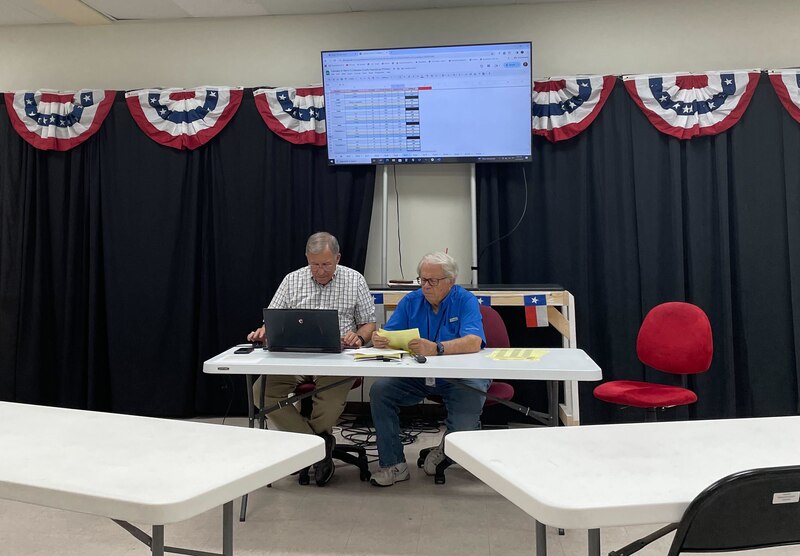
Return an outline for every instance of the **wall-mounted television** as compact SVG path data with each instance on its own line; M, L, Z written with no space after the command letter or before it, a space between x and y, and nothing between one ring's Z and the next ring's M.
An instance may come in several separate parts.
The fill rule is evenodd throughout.
M328 158L330 165L504 162L530 161L532 152L531 110L532 72L532 46L530 42L335 51L321 52L326 120Z

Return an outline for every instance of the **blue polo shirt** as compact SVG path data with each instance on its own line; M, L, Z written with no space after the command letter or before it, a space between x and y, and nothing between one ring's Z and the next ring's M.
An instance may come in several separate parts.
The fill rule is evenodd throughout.
M400 330L418 328L421 337L436 342L442 342L474 334L482 339L481 348L485 347L485 336L478 301L474 295L459 285L453 285L447 296L439 304L438 313L434 313L430 304L424 297L422 289L416 290L406 295L401 299L392 315L384 327L387 330Z

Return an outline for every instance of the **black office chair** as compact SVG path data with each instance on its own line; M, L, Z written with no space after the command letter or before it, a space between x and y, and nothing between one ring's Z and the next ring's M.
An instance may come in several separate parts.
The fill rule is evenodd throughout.
M332 453L333 458L357 467L359 468L359 477L361 481L368 481L371 477L367 455L364 447L351 444L336 443ZM296 396L300 396L313 392L317 386L313 381L299 383L294 392ZM301 413L307 417L311 415L312 405L310 396L301 400ZM298 480L301 485L306 485L310 484L309 467L300 470L298 476ZM362 385L362 378L358 376L350 389L355 389ZM318 486L322 486L318 482Z
M668 556L677 556L685 552L693 553L728 552L800 544L800 466L788 466L747 470L730 475L709 486L691 502L679 523L669 525L617 551L611 551L608 556L626 556L636 552L651 542L677 528Z
M332 454L333 458L355 466L359 468L359 477L361 481L367 481L371 478L371 474L365 448L350 444L336 443ZM312 407L311 393L316 389L316 383L309 381L298 384L294 392L295 396L300 397L301 413L306 416L310 415ZM299 485L310 485L309 466L297 471ZM249 495L245 493L242 497L239 520L243 523L246 519L247 506ZM265 381L262 380L259 390L260 406L264 407L265 393ZM267 429L266 416L260 412L258 419L258 428ZM250 407L250 427L255 424L255 407ZM363 381L361 377L357 377L350 389L355 389L361 385ZM248 377L248 388L252 393L252 387ZM273 486L269 483L268 487Z

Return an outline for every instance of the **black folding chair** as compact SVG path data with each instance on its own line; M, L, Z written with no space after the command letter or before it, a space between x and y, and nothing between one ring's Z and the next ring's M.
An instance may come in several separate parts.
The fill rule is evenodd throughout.
M611 551L608 556L626 556L634 553L658 538L677 529L667 556L677 556L685 552L702 553L737 551L800 544L800 465L794 466L754 469L736 473L721 479L704 490L689 505L679 523L669 525L616 551Z

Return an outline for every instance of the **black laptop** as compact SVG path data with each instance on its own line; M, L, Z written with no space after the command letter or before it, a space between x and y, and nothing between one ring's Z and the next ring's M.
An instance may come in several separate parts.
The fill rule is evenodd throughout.
M342 351L341 339L338 318L338 311L334 309L271 309L265 308L263 312L266 331L267 349L272 352L338 353Z

